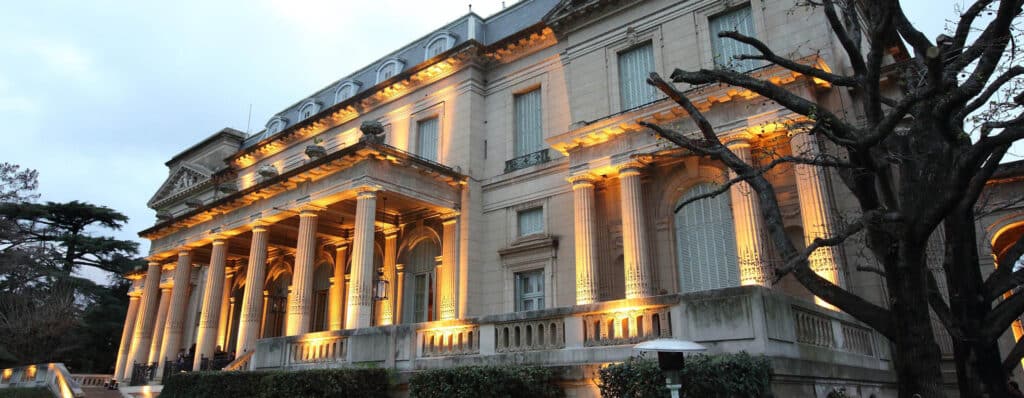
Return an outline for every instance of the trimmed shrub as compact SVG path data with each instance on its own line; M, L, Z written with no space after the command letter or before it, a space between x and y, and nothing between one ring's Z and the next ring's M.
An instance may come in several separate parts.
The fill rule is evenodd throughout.
M764 356L753 357L744 352L734 354L687 356L684 369L681 373L682 386L681 395L693 397L728 398L758 398L769 394L772 374L769 362ZM610 365L600 370L600 390L603 398L669 397L664 377L655 360L636 358L631 358L624 363Z
M251 372L195 372L175 374L168 378L160 395L164 398L248 397L271 398L369 397L367 398L386 397L389 384L389 375L385 369L324 369L289 371Z
M465 366L421 371L414 374L409 381L409 389L411 398L477 398L488 397L511 398L552 398L565 397L561 388L554 384L555 376L551 370L543 367L509 366Z
M0 389L0 398L52 398L53 394L49 389L41 387L35 388L10 388Z

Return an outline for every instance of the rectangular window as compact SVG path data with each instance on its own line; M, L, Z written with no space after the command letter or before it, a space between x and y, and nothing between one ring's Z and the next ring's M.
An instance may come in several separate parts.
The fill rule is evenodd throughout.
M515 301L516 303L516 311L525 311L541 309L545 308L544 301L544 271L541 269L531 271L515 273L516 293Z
M538 207L517 212L518 236L524 236L534 234L542 233L544 228L543 209L542 207Z
M514 100L515 128L514 132L515 136L515 156L518 157L536 152L544 148L542 129L542 115L541 92L539 88L522 94L515 95Z
M432 161L437 161L438 157L438 136L439 128L438 117L422 120L417 123L417 139L416 152L419 156Z
M645 82L650 73L655 71L654 64L653 45L649 43L618 53L619 86L621 110L628 110L651 102L657 99L657 93L655 88Z
M729 38L717 37L720 32L734 31L747 36L756 37L750 5L714 16L709 19L710 36L712 41L712 54L714 62L716 68L725 68L743 72L749 71L760 66L760 62L756 60L737 60L735 56L745 54L757 54L756 50L751 46Z
M433 288L434 290L432 273L422 273L414 276L414 296L413 301L414 311L414 322L426 322L434 320L433 307Z

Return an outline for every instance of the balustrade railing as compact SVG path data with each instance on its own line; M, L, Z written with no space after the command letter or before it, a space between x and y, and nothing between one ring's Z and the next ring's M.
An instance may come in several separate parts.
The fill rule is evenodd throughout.
M476 325L468 325L466 326L448 327L439 329L427 330L423 332L422 353L423 357L432 357L479 354L479 327Z
M248 370L250 366L251 361L255 351L250 351L245 353L237 358L235 360L224 366L222 370L227 371L241 371Z
M805 344L828 348L836 348L835 335L829 318L803 310L794 307L793 310L797 342Z
M843 335L843 341L842 350L854 353L870 356L874 356L874 350L872 332L866 328L848 323L842 322L841 328Z
M495 352L502 353L541 350L560 349L565 347L564 319L542 319L537 320L503 323L495 325Z
M506 173L550 161L549 150L546 148L541 150L514 158L506 161L505 166L505 171Z
M583 315L584 329L584 346L604 346L609 345L632 344L653 339L672 336L671 323L671 316L669 307L663 307L621 311L613 311Z
M329 337L323 337L311 338L307 340L301 340L289 343L286 356L286 365L308 364L334 362L342 362L346 360L347 350L347 342L342 336L331 336Z
M107 374L71 374L71 379L75 382L84 387L107 387L113 378L113 375Z

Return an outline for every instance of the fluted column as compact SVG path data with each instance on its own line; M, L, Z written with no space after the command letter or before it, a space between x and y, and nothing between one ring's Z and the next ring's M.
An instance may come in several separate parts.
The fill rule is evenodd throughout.
M123 375L124 379L130 379L134 363L147 363L157 311L161 270L161 264L156 262L149 262L140 305L132 340L130 361L126 361Z
M396 324L404 323L403 310L403 303L405 299L405 289L404 285L405 281L405 268L404 264L396 264L395 271L396 269L396 275L394 280L395 286L392 290L395 294L394 316L394 320Z
M252 229L252 238L249 255L239 325L238 348L239 355L255 349L255 343L259 336L263 312L264 292L264 284L267 255L268 231L266 226L258 225Z
M141 292L137 290L141 284L141 276L132 275L127 278L132 279L132 286L129 291L129 303L123 327L116 363L114 370L114 379L119 380L123 377L125 364L128 362L128 358L131 348L132 334L133 334L141 299Z
M292 293L289 298L287 335L291 336L304 334L309 332L312 312L313 267L316 256L316 247L317 215L314 209L303 209L300 213L300 217L294 270L292 282Z
M646 297L652 295L652 282L650 278L650 265L647 234L643 209L644 204L642 194L640 164L636 162L629 162L619 167L619 176L621 183L622 229L626 291L626 298Z
M574 201L575 268L576 282L576 305L594 303L598 301L599 287L597 277L598 270L597 261L596 229L594 187L593 176L588 174L570 177L569 181L572 185Z
M197 352L194 359L193 369L200 369L202 357L212 358L214 353L220 320L221 302L223 298L224 279L226 263L227 243L225 239L215 239L212 244L212 252L208 271L206 277L206 284L204 291L200 316L197 340Z
M377 193L373 190L367 189L358 193L357 200L351 274L351 283L348 296L348 308L346 316L346 330L371 326L373 301L372 288L374 273L373 265L374 255L373 250L375 229L374 225L376 212L376 205Z
M150 349L147 363L155 363L161 360L159 356L163 339L163 333L165 329L168 309L169 308L172 289L170 284L160 286L160 296L158 310L154 325L153 340Z
M757 194L747 182L739 182L730 186L730 196L732 208L733 222L736 239L738 262L741 285L753 285L770 286L770 275L771 271L766 260L766 248L761 225L763 220ZM748 140L736 140L728 144L730 149L735 155L748 164L752 164L751 146ZM729 179L736 178L736 174L729 169Z
M344 329L345 323L344 313L345 289L345 271L349 242L342 242L335 245L335 261L333 273L332 284L330 289L329 316L329 330L340 330Z
M834 234L833 226L821 169L817 166L802 164L793 164L797 186L801 218L803 228L805 245L809 245L817 238L831 238ZM811 269L821 277L835 284L842 286L843 282L838 268L836 248L827 246L819 248L812 253L808 259ZM791 136L791 144L793 155L807 157L813 157L818 155L820 151L817 142L813 136L805 133L799 133ZM835 307L815 296L816 303L824 307L831 308Z
M381 316L381 325L390 325L395 323L395 293L394 295L396 265L398 228L392 228L384 231L384 240L385 238L383 265L383 274L382 278L388 282L388 291L384 300L380 300Z
M165 366L165 362L167 358L175 357L181 347L186 317L185 311L188 306L188 293L190 288L191 252L187 249L181 249L178 254L178 260L173 273L173 285L170 304L165 324L163 340L160 352L157 378L162 377Z
M231 339L231 318L233 313L229 308L229 299L231 296L231 285L234 276L238 269L237 263L233 263L233 265L225 268L225 272L220 307L218 326L217 343L222 346L225 351L228 351Z
M445 320L456 319L457 310L456 305L457 294L456 290L455 269L457 265L458 215L451 215L442 221L443 230L442 241L442 258L441 265L437 270L437 275L439 299L439 320Z

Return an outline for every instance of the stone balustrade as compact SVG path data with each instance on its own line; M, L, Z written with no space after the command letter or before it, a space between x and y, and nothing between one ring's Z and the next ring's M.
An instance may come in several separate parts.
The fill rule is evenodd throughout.
M9 388L27 388L40 387L48 389L56 397L80 397L84 395L80 385L62 363L47 363L27 365L13 368L2 369L0 379L0 389ZM109 378L111 375L100 375Z
M74 382L83 387L103 387L113 379L113 374L71 374L71 378Z
M813 303L786 296L758 286L744 286L713 291L639 298L455 320L318 332L299 336L278 337L258 340L250 369L296 368L372 364L393 367L401 371L465 364L496 364L510 362L546 366L592 365L624 360L637 353L631 347L638 342L667 337L695 341L707 347L710 353L743 351L795 360L827 361L875 370L891 370L888 344L880 335L845 314L817 306Z

